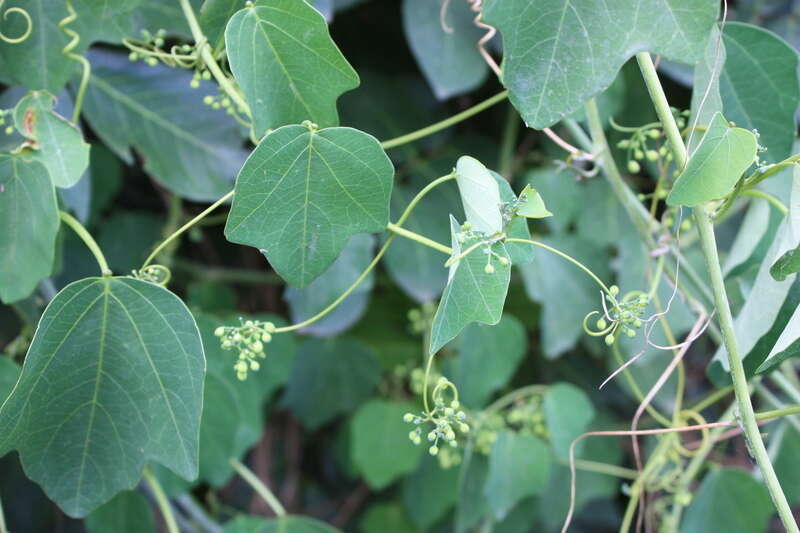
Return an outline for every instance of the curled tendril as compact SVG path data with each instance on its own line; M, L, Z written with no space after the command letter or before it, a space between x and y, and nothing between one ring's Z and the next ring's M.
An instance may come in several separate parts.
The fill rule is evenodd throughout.
M73 123L77 122L79 118L86 89L89 81L91 70L91 66L89 62L85 57L74 52L80 41L80 35L68 26L75 21L78 17L77 13L73 7L71 0L65 0L65 6L68 13L67 17L63 18L58 24L59 29L71 39L62 50L62 54L71 59L78 62L82 65L82 74L80 84L76 96L72 120Z
M169 268L163 265L153 264L145 267L140 270L131 271L134 278L156 284L162 286L166 286L171 279L171 272Z
M600 312L595 310L589 313L584 317L583 324L583 329L588 335L597 337L606 335L610 333L616 326L616 324L612 322L612 323L604 328L593 329L589 324L589 320L595 315L601 317L597 320L603 320ZM597 325L597 322L594 323Z
M699 452L697 451L704 448L710 443L710 432L708 428L701 429L701 445L693 450L688 449L681 444L680 440L677 441L674 449L681 455L688 457L693 457ZM707 421L701 414L696 411L690 410L682 410L679 414L679 423L682 424L685 422L694 421L699 425L703 426L707 425Z
M15 14L23 17L26 23L26 28L22 35L15 37L10 37L1 32L0 33L0 40L12 44L17 44L23 42L31 35L33 28L33 22L29 13L25 10L19 7L13 7L6 9L3 13L3 20L7 20L9 16ZM6 0L0 0L0 11L5 1Z

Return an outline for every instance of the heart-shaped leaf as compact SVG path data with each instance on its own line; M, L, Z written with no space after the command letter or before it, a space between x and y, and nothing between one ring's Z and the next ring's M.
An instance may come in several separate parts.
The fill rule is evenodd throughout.
M359 78L331 39L324 17L304 1L290 0L272 0L267 3L245 8L236 13L228 23L225 34L227 56L233 73L243 90L253 114L253 128L258 137L272 129L309 120L323 127L337 126L339 122L335 102L342 93L359 86Z
M460 232L460 225L451 215L452 255L448 284L443 293L432 324L429 352L433 354L458 335L461 330L473 321L493 325L500 321L510 279L510 260L504 244L500 242L483 244L482 237L473 235L465 238ZM468 251L467 255L455 260Z
M624 63L637 52L646 51L692 64L701 57L709 34L717 19L719 4L716 0L582 0L577 2L560 0L483 0L484 21L498 29L502 36L504 53L502 81L510 91L510 99L528 125L537 129L550 126L581 107L586 101L609 86Z
M520 202L517 214L527 218L545 218L553 215L546 207L540 193L528 184L519 196Z
M146 461L158 461L188 480L195 478L198 470L198 436L203 395L204 353L197 326L185 305L170 292L154 284L127 278L88 278L69 285L56 295L42 316L14 391L0 409L0 455L17 448L26 473L69 515L81 518L120 491L136 486Z
M14 119L17 130L28 139L35 155L47 168L53 182L57 187L70 188L78 182L89 164L89 144L85 143L79 129L54 111L55 99L51 94L36 90L20 100L14 111Z
M499 185L488 169L479 161L469 156L461 156L457 162L456 169L456 179L464 208L467 221L472 225L472 229L490 235L501 232L503 228L503 222L500 207L502 203L500 195Z
M715 113L702 140L683 171L678 178L667 198L668 205L694 206L704 202L721 198L731 191L741 176L754 162L758 145L756 137L751 131L729 125L720 113Z
M311 127L293 125L282 127L266 136L249 157L237 178L235 195L224 233L230 241L259 248L277 272L289 283L297 287L305 287L330 266L351 236L358 233L383 231L389 221L389 204L394 170L390 161L376 139L369 135L351 128L333 128L318 130Z
M20 300L30 295L40 280L50 275L53 266L55 242L59 226L59 216L55 191L46 168L42 163L19 156L0 155L0 299L7 303Z

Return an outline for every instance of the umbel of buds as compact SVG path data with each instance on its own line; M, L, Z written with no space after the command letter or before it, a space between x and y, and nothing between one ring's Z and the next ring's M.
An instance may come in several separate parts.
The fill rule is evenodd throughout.
M269 343L275 330L275 325L271 322L265 322L250 320L245 321L241 319L241 326L221 326L215 329L215 334L220 340L222 349L238 351L238 359L234 365L234 369L239 380L245 380L249 371L258 371L260 367L259 359L266 358L265 345Z
M446 389L451 389L455 398L457 398L457 391L452 383L442 376L438 382L432 394L435 406L433 410L416 415L412 413L406 413L402 419L407 423L411 423L418 427L409 432L409 439L418 446L422 441L423 426L430 423L432 427L427 432L425 437L430 444L429 453L435 457L439 452L439 441L443 441L452 447L458 447L456 430L463 434L468 433L470 428L466 421L466 413L460 409L460 404L458 400L454 399L447 403L443 396Z

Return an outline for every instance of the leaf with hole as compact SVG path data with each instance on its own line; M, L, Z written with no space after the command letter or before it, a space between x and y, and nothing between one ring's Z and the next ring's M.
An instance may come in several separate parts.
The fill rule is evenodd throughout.
M53 268L56 237L60 224L55 191L47 170L43 163L20 156L0 155L0 232L0 300L7 303L18 301L30 295L42 279L50 275Z
M138 483L146 461L160 462L188 480L196 477L198 468L198 438L203 392L205 361L200 335L191 314L175 295L156 285L129 278L88 278L65 287L50 303L40 321L15 390L0 409L0 456L13 449L18 450L27 475L42 486L46 492L69 516L83 517L124 489L131 489Z
M511 264L505 246L502 242L489 243L479 236L468 237L461 243L460 224L451 216L451 233L453 254L451 258L452 263L449 269L449 280L440 300L431 328L429 353L435 353L454 338L470 323L477 322L492 325L500 321L510 280ZM463 254L467 255L458 259Z
M383 231L389 221L389 205L394 171L390 161L376 139L362 132L349 128L331 128L319 130L304 126L286 126L274 131L263 139L249 157L238 176L233 204L225 228L225 234L229 241L259 248L277 272L292 286L305 287L326 270L340 253L351 236L359 233Z
M680 174L667 198L668 205L694 206L709 201L721 198L731 192L743 173L754 163L758 145L755 135L749 130L731 126L720 113L715 113L699 145L693 154L686 167Z
M225 30L226 52L233 73L244 93L253 114L253 128L258 138L272 129L309 120L321 127L337 126L339 122L335 102L342 93L359 86L358 76L331 39L324 17L304 1L288 0L273 0L268 3L245 8L239 11L230 19Z

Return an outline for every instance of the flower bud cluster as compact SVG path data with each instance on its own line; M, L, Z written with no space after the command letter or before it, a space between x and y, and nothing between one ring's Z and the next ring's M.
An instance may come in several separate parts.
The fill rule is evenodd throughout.
M524 402L519 402L513 405L508 411L506 415L506 421L509 426L516 427L521 431L529 433L535 436L546 440L549 439L549 432L546 426L542 404L542 397L538 395L531 397Z
M454 389L454 385L445 378L441 376L434 391L433 397L435 406L433 410L417 415L407 412L402 419L406 422L418 426L409 433L409 438L416 446L422 442L423 434L423 429L429 422L433 427L424 435L430 446L428 450L431 455L436 456L440 453L439 443L440 439L454 449L458 446L456 431L463 434L469 433L470 427L466 422L467 416L465 412L460 410L460 402L456 398L447 403L442 396L443 389L450 387Z
M240 326L221 326L215 329L215 334L220 340L222 349L238 351L238 360L234 365L234 369L239 380L245 380L249 371L259 371L260 365L258 360L266 357L264 345L270 342L276 326L271 322L248 320L243 322Z

